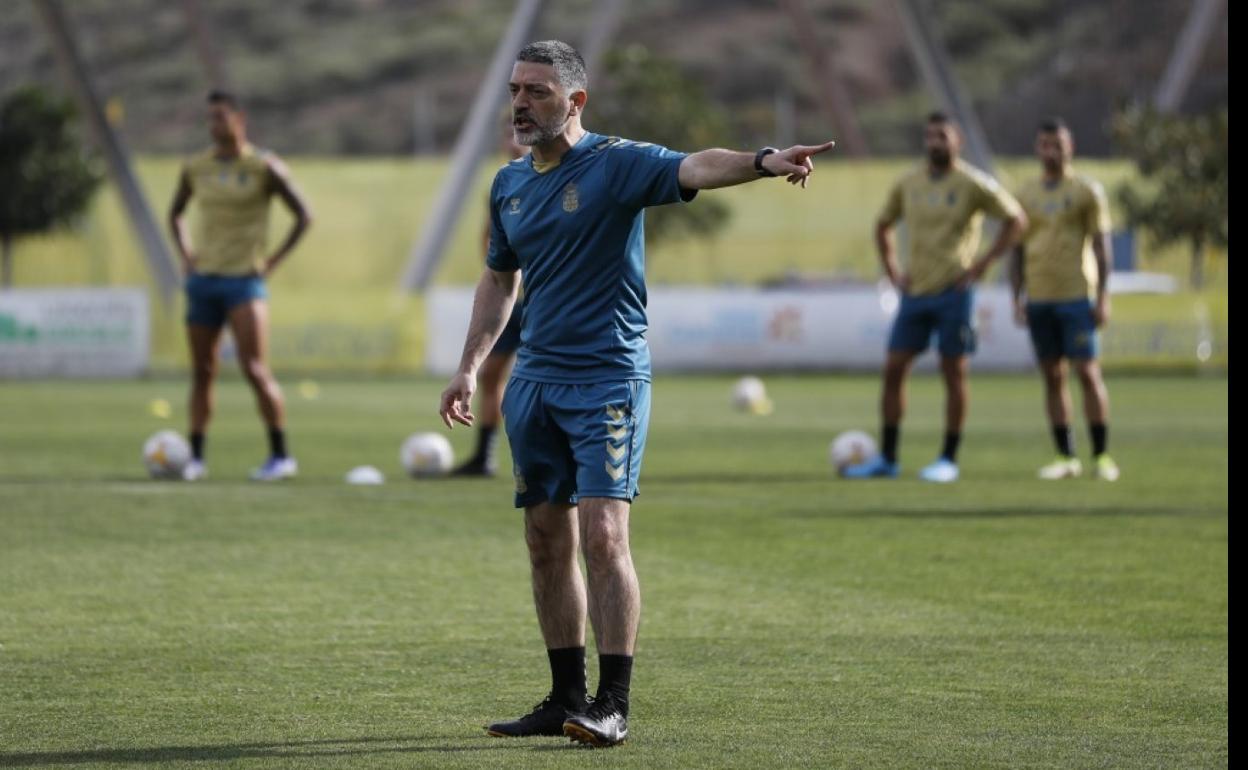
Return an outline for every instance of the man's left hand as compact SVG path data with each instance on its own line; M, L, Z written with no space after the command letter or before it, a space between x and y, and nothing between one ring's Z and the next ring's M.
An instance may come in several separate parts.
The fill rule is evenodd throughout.
M813 172L814 166L811 158L815 155L831 150L835 145L835 141L829 141L820 145L814 146L794 146L784 150L769 154L763 157L761 164L766 170L777 176L785 176L787 181L792 184L800 184L801 188L806 188L809 177Z

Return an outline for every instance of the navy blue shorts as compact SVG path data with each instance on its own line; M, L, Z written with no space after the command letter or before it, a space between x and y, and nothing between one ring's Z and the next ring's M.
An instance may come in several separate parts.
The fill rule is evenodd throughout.
M518 509L544 502L575 504L581 496L631 500L639 494L638 482L647 435L650 407L650 383L639 379L590 384L542 383L513 377L506 386L502 408L513 460L516 486L515 505Z
M219 328L226 323L229 312L236 306L258 299L265 299L268 295L264 279L258 275L232 276L197 274L192 273L186 280L185 287L187 298L186 324Z
M1028 326L1037 358L1044 361L1059 358L1084 359L1095 359L1099 352L1099 336L1095 321L1092 302L1086 298L1067 301L1045 302L1029 302L1026 307Z
M973 354L976 348L976 336L973 320L974 290L953 287L934 295L902 295L899 309L893 324L888 345L889 352L906 351L920 354L929 347L933 334L937 334L939 354L943 357L957 357Z

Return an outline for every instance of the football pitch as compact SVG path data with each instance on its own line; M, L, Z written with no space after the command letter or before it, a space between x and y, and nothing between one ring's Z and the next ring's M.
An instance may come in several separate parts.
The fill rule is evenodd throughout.
M902 439L902 481L845 482L834 478L827 461L827 444L840 430L876 428L877 380L858 376L773 376L766 380L777 411L763 418L730 409L731 377L656 378L650 437L631 533L644 598L628 744L604 752L573 748L561 739L502 740L484 735L485 722L522 714L545 694L549 676L532 606L520 515L512 509L509 473L490 481L410 480L398 473L398 444L412 431L437 429L438 379L320 380L317 394L285 377L292 449L302 464L298 480L268 487L244 481L265 447L249 393L238 379L222 382L208 450L211 479L195 484L148 481L138 455L144 437L161 428L184 430L183 381L0 383L0 767L342 768L1225 767L1229 762L1228 378L1111 377L1112 452L1124 471L1121 482L1038 482L1034 470L1052 457L1038 378L976 376L959 484L932 487L913 478L940 445L941 393L933 377L915 379ZM383 487L348 487L342 475L365 463L387 472ZM161 398L174 402L173 420L152 416L148 405ZM470 430L450 434L461 458L473 444ZM1087 437L1081 423L1076 435L1086 461ZM590 687L597 680L591 640Z

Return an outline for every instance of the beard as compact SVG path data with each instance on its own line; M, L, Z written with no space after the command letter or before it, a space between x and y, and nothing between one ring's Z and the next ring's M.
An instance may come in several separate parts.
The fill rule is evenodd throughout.
M513 116L513 136L516 143L522 146L531 147L550 141L561 135L567 123L566 117L553 117L548 121L544 122L530 112L522 112ZM521 120L527 121L528 126L522 130L516 123Z
M950 167L952 160L951 154L948 150L932 148L928 150L928 155L929 161L934 168L941 169L946 169Z
M1063 167L1062 159L1058 158L1048 157L1047 156L1041 159L1043 167L1047 173L1057 175L1062 171Z
M209 131L210 136L213 141L218 144L228 144L233 142L235 138L234 133L227 127L221 126L219 127L211 127Z

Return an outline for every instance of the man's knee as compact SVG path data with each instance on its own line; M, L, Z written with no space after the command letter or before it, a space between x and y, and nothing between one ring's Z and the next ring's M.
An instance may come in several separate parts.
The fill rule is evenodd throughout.
M614 564L630 555L629 536L626 517L605 514L591 517L586 524L583 536L584 540L583 545L587 567L591 572L610 568Z
M945 379L950 384L964 384L968 376L969 366L969 359L965 356L949 356L941 358L941 369Z
M576 530L567 516L555 516L549 511L525 514L525 538L532 566L536 569L540 569L574 560L577 546Z
M900 385L906 376L910 365L911 359L905 356L893 354L889 356L885 363L884 372L884 380L886 386L893 387Z
M267 384L271 379L271 373L266 363L262 360L258 358L251 358L241 362L241 366L244 374L248 381L257 386Z
M1066 379L1067 367L1065 359L1058 357L1051 357L1039 359L1039 367L1043 381L1047 390L1051 392L1064 388Z
M1076 370L1079 379L1085 389L1093 389L1099 386L1101 378L1100 370L1098 362L1094 359L1086 359L1079 361L1076 365Z
M215 377L217 369L217 364L215 358L194 361L192 365L192 380L194 385L201 388L209 386Z

